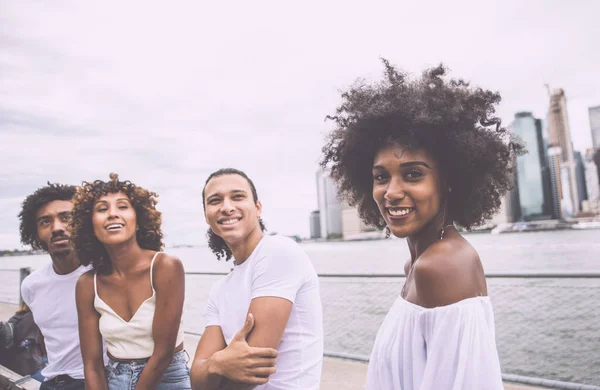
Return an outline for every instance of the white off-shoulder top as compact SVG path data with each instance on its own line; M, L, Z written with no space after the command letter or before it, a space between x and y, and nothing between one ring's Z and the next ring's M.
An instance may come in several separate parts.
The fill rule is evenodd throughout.
M378 332L370 359L367 376L367 390L435 390L452 389L503 390L500 365L496 347L493 309L489 296L466 299L450 305L434 308L424 308L398 297L385 319Z

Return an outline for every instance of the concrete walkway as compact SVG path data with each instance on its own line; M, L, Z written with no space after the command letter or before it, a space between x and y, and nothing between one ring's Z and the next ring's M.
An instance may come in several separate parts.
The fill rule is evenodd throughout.
M339 390L342 388L345 390L363 390L365 386L365 382L367 367L366 363L345 360L333 358L325 358L323 364L323 369L321 381L321 390ZM198 336L186 334L184 344L192 360L199 340ZM0 321L5 321L13 315L17 307L16 305L0 303ZM542 388L513 384L505 383L505 390L533 390Z

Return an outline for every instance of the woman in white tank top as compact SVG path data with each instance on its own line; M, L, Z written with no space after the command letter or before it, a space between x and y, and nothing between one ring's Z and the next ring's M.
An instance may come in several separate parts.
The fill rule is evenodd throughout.
M512 160L523 148L521 143L511 139L499 120L491 115L500 97L497 93L469 87L463 80L448 80L444 66L426 70L419 79L411 79L384 60L385 71L384 80L372 85L358 84L342 95L342 102L333 118L336 127L323 150L322 166L329 169L343 196L358 209L363 221L399 238L405 238L411 255L404 267L406 278L399 295L378 331L369 362L366 390L502 389L501 369L495 342L494 318L482 265L477 252L455 227L455 223L468 229L482 224L496 213L511 183ZM405 259L399 259L397 273Z
M92 270L82 275L77 284L76 293L82 354L84 363L86 389L190 389L187 355L183 348L183 328L181 322L184 299L184 269L179 260L162 252L161 213L155 209L157 194L136 186L128 181L119 181L117 174L111 174L108 182L97 180L92 183L83 183L75 196L72 223L72 236L81 264L91 266ZM103 338L110 362L103 367Z

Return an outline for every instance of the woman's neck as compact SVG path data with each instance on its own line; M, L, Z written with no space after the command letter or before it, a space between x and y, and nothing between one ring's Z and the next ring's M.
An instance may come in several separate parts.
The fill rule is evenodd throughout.
M131 241L127 241L120 244L105 246L105 248L109 256L114 272L121 274L126 274L135 269L139 266L141 257L143 257L145 250L138 245L136 238Z
M443 221L441 217L436 217L429 222L426 226L415 235L407 237L407 241L411 255L411 261L413 262L421 256L431 245L440 240L442 230L446 228L448 225L452 225L452 221Z

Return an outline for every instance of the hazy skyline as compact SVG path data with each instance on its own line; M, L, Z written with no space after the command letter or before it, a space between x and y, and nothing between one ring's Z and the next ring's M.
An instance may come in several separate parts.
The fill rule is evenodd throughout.
M600 2L516 1L499 2L359 2L343 1L290 3L273 1L218 4L131 2L108 1L94 4L71 1L41 2L33 1L3 2L0 6L0 201L0 249L20 248L17 216L23 198L48 181L73 184L107 178L110 171L160 194L158 207L162 211L166 244L203 244L205 228L200 193L208 173L228 165L244 170L254 181L264 207L263 217L270 231L309 236L309 213L317 207L315 174L325 135L333 125L323 119L340 103L340 92L358 78L380 79L383 69L379 57L384 57L403 70L416 74L443 61L451 70L451 76L470 80L473 85L499 91L504 99L497 112L507 126L518 111L529 111L544 120L549 100L545 86L565 89L574 148L582 152L592 144L587 107L600 105L600 54L598 50Z

